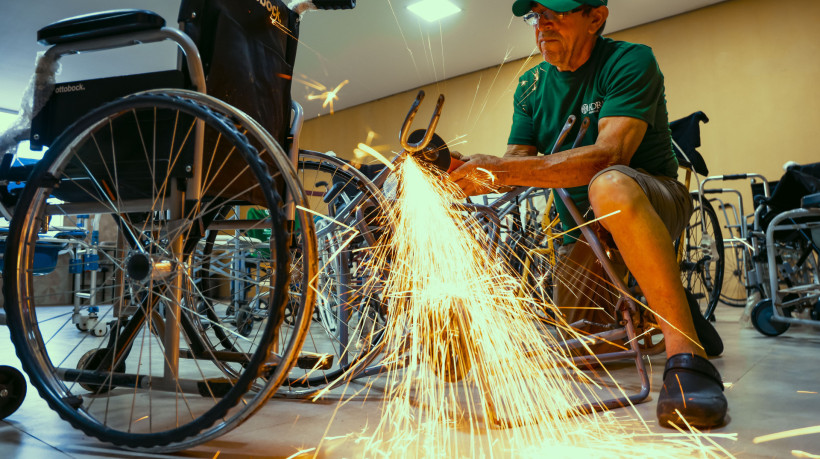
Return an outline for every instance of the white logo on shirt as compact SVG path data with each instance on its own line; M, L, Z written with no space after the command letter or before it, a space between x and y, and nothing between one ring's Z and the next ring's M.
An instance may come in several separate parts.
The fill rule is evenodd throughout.
M583 115L592 114L598 113L603 104L602 100L587 104L583 104L581 108L581 112Z

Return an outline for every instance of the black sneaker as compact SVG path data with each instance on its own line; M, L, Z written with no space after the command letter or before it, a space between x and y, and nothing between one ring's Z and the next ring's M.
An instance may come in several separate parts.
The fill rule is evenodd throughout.
M672 427L669 423L673 423L679 427L686 426L681 418L694 427L703 428L715 427L723 424L728 408L727 400L723 392L724 387L719 373L708 360L694 354L676 354L668 359L665 367L663 379L663 386L660 391L657 407L657 414L660 425L664 427Z
M723 353L724 347L721 337L714 327L702 314L697 300L691 292L685 290L686 295L698 339L703 347L708 356L717 356Z

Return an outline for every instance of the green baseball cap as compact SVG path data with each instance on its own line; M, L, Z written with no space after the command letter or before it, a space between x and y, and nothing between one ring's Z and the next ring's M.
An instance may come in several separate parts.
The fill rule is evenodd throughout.
M512 11L515 16L522 16L530 11L532 2L536 2L555 12L561 13L573 10L585 4L595 7L606 6L607 4L607 0L514 0L512 7Z

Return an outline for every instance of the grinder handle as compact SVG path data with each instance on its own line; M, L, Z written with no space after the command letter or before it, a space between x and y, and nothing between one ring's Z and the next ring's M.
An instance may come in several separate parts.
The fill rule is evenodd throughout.
M326 10L347 9L351 9L355 8L356 4L356 0L313 0L312 2L317 9Z
M466 163L466 162L451 156L450 161L450 165L447 171L448 174L452 172L456 169L462 165Z

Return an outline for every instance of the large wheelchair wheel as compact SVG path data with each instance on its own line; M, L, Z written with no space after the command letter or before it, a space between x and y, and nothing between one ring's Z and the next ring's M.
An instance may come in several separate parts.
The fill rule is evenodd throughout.
M281 147L248 116L206 95L178 90L137 94L108 104L81 118L57 139L32 174L15 211L7 243L4 286L10 335L25 371L47 404L75 427L98 439L129 449L164 451L183 450L229 431L257 410L286 378L304 338L303 326L283 331L282 324L292 278L290 253L296 243L303 256L299 279L302 286L299 320L309 317L313 299L309 281L315 276L315 241L312 224L300 209L295 218L303 222L301 242L294 242L283 212L286 194L300 207L306 206L304 194ZM99 319L110 324L108 335L101 338L79 333L71 323L74 279L60 267L47 276L38 266L37 243L55 226L73 226L80 215L101 218L100 231L70 245L75 253L94 253L114 271L114 285L94 285L87 294L98 297ZM250 332L240 335L224 313L232 285L246 279L235 270L215 271L217 263L242 260L250 250L247 246L224 244L224 250L207 250L208 242L230 239L250 228L270 228L270 240L264 245L271 274L261 294L268 305L266 314L253 322ZM266 209L270 219L239 219L240 209L250 206ZM201 167L195 162L199 149L202 153Z
M312 151L300 151L297 171L298 177L306 191L316 226L319 267L316 304L303 349L303 356L321 356L314 366L300 365L293 369L280 390L280 395L288 397L303 397L361 376L377 358L387 315L382 295L381 275L374 270L374 257L382 256L376 244L385 229L383 202L384 198L380 190L356 168L338 158ZM286 328L291 323L286 312Z
M749 255L744 262L744 247L736 244L730 247L726 247L726 259L724 273L724 280L720 296L720 302L729 306L736 307L745 307L750 292L745 286L745 276L753 267Z
M698 301L704 317L710 319L719 300L724 276L724 245L719 222L712 206L707 199L698 199L698 195L693 195L696 205L689 222L677 244L683 244L682 258L680 266L683 285Z

